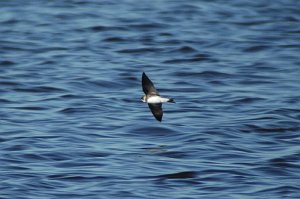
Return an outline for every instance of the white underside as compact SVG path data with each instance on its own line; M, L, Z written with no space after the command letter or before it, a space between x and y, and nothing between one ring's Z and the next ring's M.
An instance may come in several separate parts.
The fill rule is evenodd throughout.
M168 98L164 98L159 96L153 96L147 99L147 103L159 103L168 102L169 99Z

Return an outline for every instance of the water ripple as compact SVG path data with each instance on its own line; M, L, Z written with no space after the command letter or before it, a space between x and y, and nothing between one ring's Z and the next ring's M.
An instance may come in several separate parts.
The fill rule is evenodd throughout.
M18 1L0 1L0 105L0 162L1 198L138 198L147 199L167 197L174 198L300 198L298 182L300 178L300 96L299 21L300 5L296 0L278 1L188 1L97 1L93 0L59 1L33 1L22 4ZM142 71L148 75L161 95L175 98L176 104L163 104L164 117L162 122L157 122L146 104L139 99L144 94L141 85Z

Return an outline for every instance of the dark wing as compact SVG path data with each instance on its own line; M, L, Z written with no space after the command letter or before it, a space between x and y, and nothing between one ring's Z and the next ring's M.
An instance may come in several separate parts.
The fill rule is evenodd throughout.
M155 88L151 80L147 77L145 73L143 71L142 78L142 83L143 91L146 95L150 94L149 95L151 94L155 95L159 95L158 91Z
M163 114L162 105L162 103L148 103L148 105L152 113L157 120L161 122Z

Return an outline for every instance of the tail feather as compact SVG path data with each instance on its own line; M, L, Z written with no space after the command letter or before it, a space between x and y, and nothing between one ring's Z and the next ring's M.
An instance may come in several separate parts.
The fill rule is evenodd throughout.
M173 98L169 98L168 102L175 103L176 103L174 99Z

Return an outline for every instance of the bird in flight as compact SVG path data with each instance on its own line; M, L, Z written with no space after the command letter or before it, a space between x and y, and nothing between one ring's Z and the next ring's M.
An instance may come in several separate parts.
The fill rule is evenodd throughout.
M147 103L153 115L157 120L161 122L163 114L162 105L162 103L167 102L175 103L174 99L170 98L161 97L151 81L143 71L142 78L142 85L143 91L145 94L142 98L141 96L141 101Z

